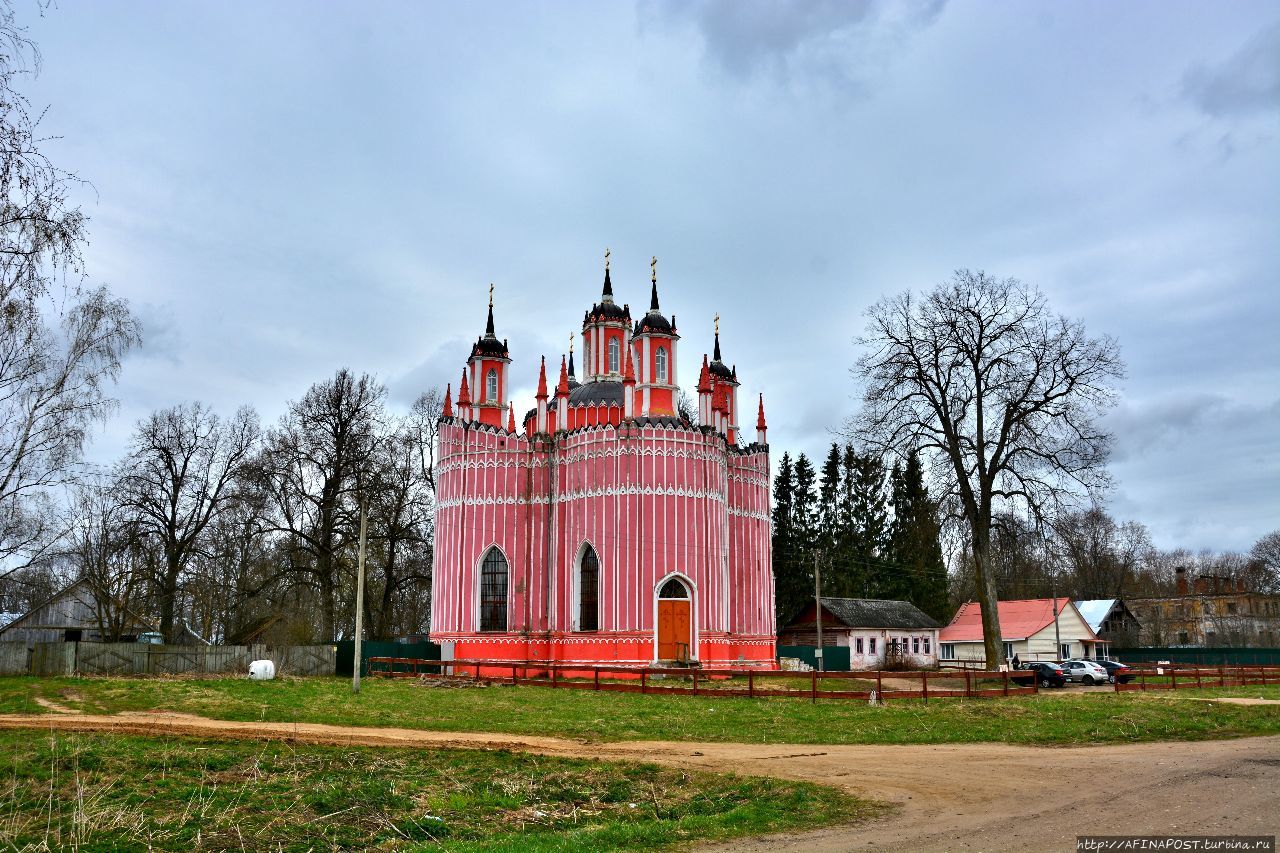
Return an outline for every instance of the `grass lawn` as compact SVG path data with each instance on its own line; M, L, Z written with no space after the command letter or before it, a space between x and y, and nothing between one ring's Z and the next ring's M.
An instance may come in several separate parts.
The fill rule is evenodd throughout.
M73 849L86 851L327 849L559 851L652 848L695 839L712 839L853 821L879 814L882 809L821 785L670 770L649 765L542 757L504 752L321 747L296 745L6 731L0 734L0 845L7 849Z
M1247 707L1198 701L1191 697L1277 695L1276 687L1118 693L1103 692L978 699L899 700L879 707L856 700L831 699L812 703L803 699L640 695L537 687L431 688L409 680L366 679L361 696L352 696L347 680L332 678L285 679L259 683L245 679L60 678L0 677L0 713L47 711L34 700L39 697L90 713L161 709L231 720L325 723L558 736L594 741L671 740L764 743L925 743L1000 742L1048 745L1201 739L1280 734L1280 706Z

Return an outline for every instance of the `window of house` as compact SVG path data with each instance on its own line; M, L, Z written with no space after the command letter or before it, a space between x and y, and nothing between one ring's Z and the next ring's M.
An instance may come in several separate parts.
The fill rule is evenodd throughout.
M483 560L481 575L481 631L507 631L508 564L501 552L496 547L490 549Z
M1178 633L1178 643L1184 645L1189 643L1189 636L1188 632L1183 631Z
M598 593L599 563L595 550L588 546L582 557L579 573L579 619L578 630L583 631L598 631Z
M912 637L912 653L918 655L920 652L920 637Z
M868 649L870 654L874 655L877 651L877 638L873 637L868 639Z
M1216 638L1216 631L1206 631L1206 645L1213 645Z
M609 372L614 373L620 372L620 346L617 338L611 338L608 344L608 368Z
M495 402L498 398L498 375L496 369L490 369L487 374L486 387L486 402Z
M1011 660L1014 654L1013 644L1009 642L1004 642L1003 645L1004 656L1006 660Z
M931 653L931 639L927 637L923 639L923 650L926 655Z
M855 650L856 654L861 655L864 653L864 639L860 637L855 639Z
M1062 659L1067 659L1072 657L1071 644L1069 643L1064 643L1060 645L1060 655Z
M1227 603L1227 614L1236 614L1238 609L1237 604L1235 603Z
M956 658L954 644L948 643L942 643L940 646L940 657L945 660L955 660Z
M656 381L660 383L666 383L668 374L667 353L664 347L659 346L656 351L655 360Z

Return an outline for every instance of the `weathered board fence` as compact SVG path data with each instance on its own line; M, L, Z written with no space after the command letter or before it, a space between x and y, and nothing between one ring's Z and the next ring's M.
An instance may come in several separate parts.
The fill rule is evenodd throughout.
M29 644L21 641L0 642L0 675L28 674L41 676L82 675L181 675L244 674L252 660L266 659L274 661L278 675L331 676L335 674L336 652L334 645L268 647L262 644L223 646L183 646L129 643L59 642Z

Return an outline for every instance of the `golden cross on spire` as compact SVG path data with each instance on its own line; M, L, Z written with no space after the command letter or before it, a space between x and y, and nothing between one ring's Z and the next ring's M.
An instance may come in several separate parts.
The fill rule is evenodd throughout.
M718 337L719 329L719 314L717 313L714 317L714 323L715 333Z
M610 264L610 257L611 253L609 248L607 246L604 254L606 271L609 270Z
M493 304L494 284L491 282L489 286L489 307L492 308Z
M656 269L657 261L656 256L652 256L650 265L651 267L651 281L656 284Z

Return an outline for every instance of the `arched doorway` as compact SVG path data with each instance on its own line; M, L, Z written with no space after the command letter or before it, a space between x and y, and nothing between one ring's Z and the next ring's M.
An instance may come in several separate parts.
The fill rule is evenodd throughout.
M673 577L663 583L658 592L657 613L657 659L664 660L688 661L693 658L692 639L692 614L690 590L681 579Z

